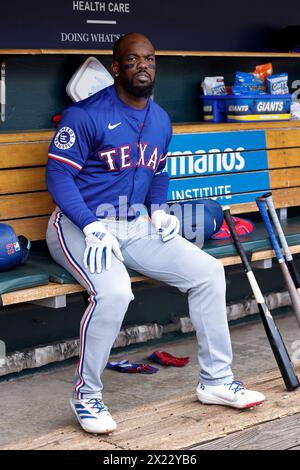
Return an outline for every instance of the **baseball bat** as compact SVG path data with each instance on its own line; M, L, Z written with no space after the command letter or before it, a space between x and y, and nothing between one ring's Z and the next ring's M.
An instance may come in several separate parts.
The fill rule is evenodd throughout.
M295 265L293 257L291 253L285 236L279 219L277 214L275 208L272 197L272 193L268 192L261 197L266 199L268 207L269 212L278 235L281 243L281 245L285 255L287 265L299 295L300 295L300 276Z
M281 374L287 390L291 391L299 387L299 381L282 338L269 309L266 304L263 296L245 252L237 234L230 212L230 208L224 205L223 209L225 218L238 253L240 257L246 274L256 301L258 306L259 311L268 339Z
M291 299L292 305L300 328L300 298L297 291L294 283L286 263L275 234L267 210L266 205L266 201L264 197L259 197L255 199L263 220L276 255L277 260L281 269L285 282L287 288Z

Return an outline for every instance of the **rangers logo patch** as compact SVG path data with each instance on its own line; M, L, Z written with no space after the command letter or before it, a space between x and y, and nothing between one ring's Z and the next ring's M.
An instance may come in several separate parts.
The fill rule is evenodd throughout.
M65 150L71 148L75 142L76 138L74 131L70 128L65 126L61 128L58 132L55 137L54 143L56 147L62 150Z

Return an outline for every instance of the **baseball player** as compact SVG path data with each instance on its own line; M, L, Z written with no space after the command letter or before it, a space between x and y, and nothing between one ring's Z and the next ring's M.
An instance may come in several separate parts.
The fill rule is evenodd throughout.
M128 33L114 44L112 69L115 79L115 83L88 98L70 106L64 113L60 125L50 146L47 168L47 186L57 206L49 222L47 233L47 244L54 260L68 270L89 292L89 305L83 316L80 327L80 354L75 376L74 392L69 403L84 431L95 433L110 433L118 427L103 402L101 377L129 304L133 299L130 278L126 268L131 268L145 275L176 287L188 295L189 313L197 335L200 376L196 392L201 403L226 405L238 408L246 408L263 402L265 398L261 393L245 389L241 383L234 380L231 368L232 352L226 313L224 269L221 263L179 235L179 220L164 210L167 198L168 176L166 169L166 155L172 132L169 116L150 97L153 91L156 65L154 47L146 37L137 33Z

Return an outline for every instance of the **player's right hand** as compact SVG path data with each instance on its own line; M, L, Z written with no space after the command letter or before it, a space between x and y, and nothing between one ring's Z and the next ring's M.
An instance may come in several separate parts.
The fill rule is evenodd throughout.
M101 274L102 268L102 264L104 265L106 270L111 269L112 251L118 259L123 262L124 261L117 238L107 231L103 224L99 221L87 225L83 229L85 236L86 247L85 249L83 263L85 268L90 270L92 274L96 272Z
M153 225L157 233L161 234L162 240L164 242L168 241L175 237L179 232L180 228L180 224L178 219L176 216L168 214L163 210L157 210L153 212L151 219Z

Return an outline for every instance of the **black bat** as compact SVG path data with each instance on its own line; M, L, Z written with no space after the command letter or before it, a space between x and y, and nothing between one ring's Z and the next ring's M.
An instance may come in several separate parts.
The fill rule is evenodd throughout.
M225 218L238 253L242 261L243 266L258 306L260 315L272 350L283 379L287 390L291 391L299 387L300 384L282 338L269 309L268 308L259 286L252 270L251 265L247 257L244 249L239 239L231 216L229 207L224 206L223 209Z
M292 305L299 325L300 327L300 298L297 291L284 257L282 253L272 226L266 206L267 202L265 196L263 196L255 199L263 220L276 255L276 257L283 275L285 282L287 288L291 299Z
M300 297L300 277L296 267L286 239L279 219L276 212L273 201L271 191L262 196L266 201L271 217L279 237L281 244L282 248L284 251L287 264L296 288Z

